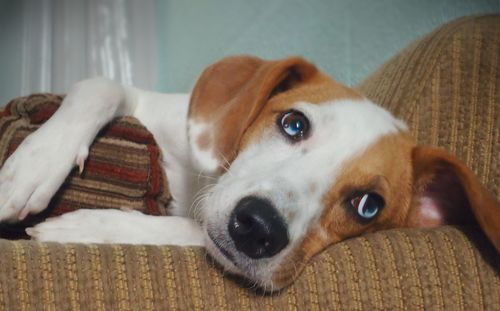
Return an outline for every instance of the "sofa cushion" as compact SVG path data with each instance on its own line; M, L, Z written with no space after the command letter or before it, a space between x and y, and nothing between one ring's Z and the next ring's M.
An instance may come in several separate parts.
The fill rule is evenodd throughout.
M47 210L40 214L28 217L22 224L14 226L4 226L0 232L0 237L18 237L24 233L23 228L39 221L49 216L54 216L77 209L84 208L95 209L128 207L151 215L164 215L168 212L165 207L170 198L167 181L161 165L160 151L151 133L135 119L130 117L124 117L116 119L103 129L89 149L89 155L83 172L80 176L77 168L73 169L67 179L51 201ZM29 96L17 98L8 103L0 115L0 164L4 163L26 136L41 126L58 108L64 97L52 94L35 94Z

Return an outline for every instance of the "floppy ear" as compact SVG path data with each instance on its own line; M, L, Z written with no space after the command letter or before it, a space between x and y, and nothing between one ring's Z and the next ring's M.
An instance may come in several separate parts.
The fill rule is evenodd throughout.
M500 204L479 182L471 170L454 157L444 151L428 147L417 146L413 150L412 156L413 160L414 195L412 201L412 210L410 220L413 226L430 227L442 224L464 224L477 222L492 242L498 251L500 251Z
M233 161L239 149L240 141L245 131L257 117L262 108L270 98L281 92L285 92L304 83L309 83L321 76L316 67L298 56L276 61L266 61L255 57L245 56L227 57L206 68L198 80L192 93L188 117L188 133L193 157L198 166L206 172L216 173L222 164L226 165Z

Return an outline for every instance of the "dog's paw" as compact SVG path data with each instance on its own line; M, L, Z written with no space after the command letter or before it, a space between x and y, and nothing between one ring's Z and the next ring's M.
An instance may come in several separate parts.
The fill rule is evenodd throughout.
M123 216L124 213L141 214L135 211L125 212L117 210L101 210L81 209L58 217L50 218L32 228L27 228L26 233L32 237L32 239L44 242L52 241L53 242L68 243L72 242L79 243L116 243L116 233L121 230L116 227L122 224Z
M6 161L0 171L0 221L15 222L23 219L29 214L35 214L46 208L50 200L61 185L75 164L80 165L83 170L83 163L88 153L88 148L75 142L69 142L66 135L70 135L59 127L41 128L26 138L11 156Z
M200 227L191 219L173 216L152 216L143 214L137 211L129 210L116 210L112 209L100 210L82 209L57 217L48 219L32 228L26 229L27 234L36 240L43 242L76 243L110 243L133 244L145 244L162 245L166 244L183 245L203 245L203 235Z

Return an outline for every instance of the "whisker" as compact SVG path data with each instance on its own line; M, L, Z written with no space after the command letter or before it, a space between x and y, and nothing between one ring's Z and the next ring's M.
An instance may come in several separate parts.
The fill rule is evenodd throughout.
M199 178L204 177L202 178L206 178L212 180L216 180L219 178L217 177L216 177L208 175L203 174L203 171L201 171L197 173L193 172L187 172L189 175L196 176Z
M200 188L194 196L194 199L189 209L189 213L195 216L196 220L198 215L198 211L197 211L200 204L207 198L211 195L212 191L212 189L217 185L216 183L212 183L204 186Z
M199 209L200 205L208 198L210 194L208 193L201 195L193 202L189 211L194 217L196 219L198 219L199 213L200 212Z
M223 153L219 151L217 151L217 152L222 159L225 163L225 165L223 164L218 165L226 172L231 175L232 175L232 172L230 170L230 163ZM226 164L227 166L227 167L225 166Z

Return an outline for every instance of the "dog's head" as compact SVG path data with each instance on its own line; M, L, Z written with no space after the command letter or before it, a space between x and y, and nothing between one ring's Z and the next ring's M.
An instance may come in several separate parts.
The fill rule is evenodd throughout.
M310 258L330 244L371 231L399 227L435 226L447 222L460 223L472 218L471 210L496 246L500 246L498 227L498 204L480 185L469 170L453 157L439 150L417 146L407 133L405 124L351 89L337 83L302 58L295 57L277 61L265 61L257 58L244 56L227 58L208 67L201 75L192 94L189 116L189 135L193 160L202 173L220 176L215 184L204 193L198 216L206 233L208 251L225 269L248 278L265 288L281 288L291 282Z

